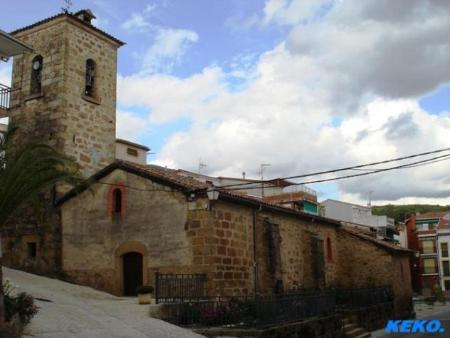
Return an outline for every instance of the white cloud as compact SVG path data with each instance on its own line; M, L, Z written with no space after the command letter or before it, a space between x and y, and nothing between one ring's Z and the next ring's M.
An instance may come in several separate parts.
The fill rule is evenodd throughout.
M154 43L146 52L143 57L143 62L142 67L144 71L148 73L161 72L170 72L173 67L180 62L181 58L185 53L191 44L197 42L199 38L196 32L184 29L162 28L157 33Z
M12 62L10 59L7 63L0 61L0 84L3 84L9 86L11 85L12 71Z
M334 0L267 0L263 12L262 24L266 25L270 23L275 23L285 25L292 25L306 20L310 20L321 14L321 11L325 11L331 5L337 1Z
M150 26L150 25L146 20L144 16L138 13L132 13L130 17L125 21L121 24L121 27L126 30L132 31L136 30L139 31L143 31L147 30Z
M294 25L286 41L256 58L252 66L234 67L231 75L216 67L207 67L201 72L186 78L159 74L141 74L119 78L119 101L125 108L137 105L149 108L149 123L164 123L187 117L193 121L191 129L171 135L158 156L158 163L195 170L199 158L208 165L209 174L240 175L243 170L250 176L256 176L260 163L271 163L270 177L284 176L380 160L449 146L450 119L448 114L430 115L419 107L417 99L441 85L450 82L450 39L450 5L433 1L401 0L404 10L383 0L347 0L339 3L321 20L305 25L304 18L316 15L318 9L306 0L298 18L288 17L287 9L297 5L296 1L271 1L267 2L265 13L268 21ZM443 161L432 165L338 182L338 188L343 197L365 201L369 190L375 190L374 199L382 201L411 200L446 200L450 194L450 181L448 177L448 162ZM155 47L154 55L161 55L150 60L178 59L181 55L178 48ZM236 92L229 92L229 78L237 74L246 76L246 85ZM338 115L342 123L336 126L332 122ZM151 61L153 69L161 69L158 62Z
M147 4L144 10L144 14L145 13L147 14L152 13L157 9L157 5L154 3L151 3Z
M150 120L153 123L162 123L171 121L183 117L195 117L200 120L209 118L208 112L200 109L207 101L223 92L223 87L221 83L222 71L218 68L205 68L202 73L194 75L188 78L181 79L174 76L161 74L151 75L144 75L140 74L126 77L119 76L118 81L118 99L121 104L128 107L137 106L144 106L149 108Z
M116 132L117 137L120 138L132 141L136 141L143 133L147 131L148 127L148 123L147 123L146 119L136 115L131 112L117 111Z
M106 18L99 17L97 14L97 16L94 20L93 18L92 24L97 27L102 29L106 29L107 28L109 24L109 20Z

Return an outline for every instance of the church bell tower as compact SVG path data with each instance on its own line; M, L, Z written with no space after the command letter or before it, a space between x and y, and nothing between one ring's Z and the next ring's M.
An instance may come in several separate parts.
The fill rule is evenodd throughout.
M117 50L124 43L95 27L91 21L96 18L90 10L82 10L76 13L64 12L12 32L14 36L32 47L34 51L14 58L10 120L18 127L17 143L32 138L36 138L46 142L65 154L74 158L79 165L83 176L88 177L115 160L116 113Z

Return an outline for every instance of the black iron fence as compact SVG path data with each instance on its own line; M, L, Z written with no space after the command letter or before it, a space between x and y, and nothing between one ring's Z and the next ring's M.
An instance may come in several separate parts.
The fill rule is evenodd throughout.
M342 289L336 289L336 303L338 308L353 309L358 309L375 305L386 303L391 303L393 300L393 296L392 291L390 287L376 287L374 288L364 288Z
M155 303L182 303L194 299L199 300L207 297L207 278L206 274L167 274L155 273Z
M263 327L283 323L296 322L315 317L324 317L338 314L343 310L360 310L377 306L392 305L392 293L390 288L378 288L348 289L302 290L291 290L281 294L265 296L225 297L206 297L185 299L181 302L166 304L169 316L168 320L178 325L222 326L239 327Z
M11 88L5 85L1 84L0 85L0 109L9 109L10 107L10 102Z
M219 297L168 305L171 316L170 321L178 325L223 326L248 327L263 327L272 325L278 323L295 322L314 317L322 317L334 314L336 307L334 293L330 292L316 293L294 294L251 297Z

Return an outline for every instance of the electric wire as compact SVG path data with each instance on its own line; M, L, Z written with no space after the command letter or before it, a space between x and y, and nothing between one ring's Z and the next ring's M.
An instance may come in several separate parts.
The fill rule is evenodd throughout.
M351 178L369 175L398 169L411 168L419 165L423 165L432 164L434 160L445 159L450 159L450 154L445 154L447 155L443 155L424 160L422 160L388 168L376 169L370 172L365 172L361 173L335 177L331 178L326 178L317 180L313 180L295 183L293 183L289 186L307 185L306 184L320 183L334 181ZM233 191L244 190L261 189L261 186L241 187L233 188L222 186L224 187L215 187L214 190L221 191ZM268 183L266 181L261 183Z
M447 151L450 151L450 147L436 150L420 153L402 157L386 160L369 163L352 166L329 170L297 175L278 178L273 179L269 180L252 180L252 182L239 183L233 184L223 185L222 188L232 187L236 187L255 184L260 184L269 183L276 180L286 180L298 178L303 178L313 176L315 176L343 171L347 171L353 169L361 168L394 162L428 155L435 154Z

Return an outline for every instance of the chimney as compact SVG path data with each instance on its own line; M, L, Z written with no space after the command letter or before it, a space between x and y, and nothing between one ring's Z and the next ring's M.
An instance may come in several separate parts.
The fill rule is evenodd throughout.
M84 22L92 25L92 19L95 19L96 17L92 12L90 9L83 9L74 14L76 17Z

